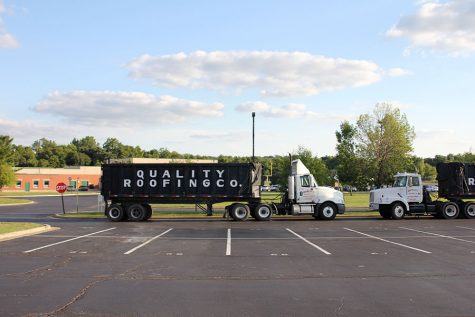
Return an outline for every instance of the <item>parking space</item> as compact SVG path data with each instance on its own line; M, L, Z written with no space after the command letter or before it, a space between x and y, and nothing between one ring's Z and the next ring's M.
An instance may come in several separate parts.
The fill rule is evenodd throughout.
M418 298L421 302L426 293L443 302L448 300L444 294L450 293L461 306L454 309L431 310L431 300L417 306L424 312L474 314L475 310L464 294L474 290L469 282L475 274L475 222L463 220L448 221L411 219L402 221L360 220L337 220L329 222L309 221L236 222L222 221L156 221L144 223L113 223L102 221L93 221L86 223L64 223L60 230L30 237L2 242L0 257L2 262L0 294L6 299L12 291L36 312L34 304L41 300L42 312L47 313L77 297L82 299L88 290L95 295L68 307L67 312L80 313L88 305L102 305L93 299L97 296L104 302L112 302L121 292L116 286L133 287L138 291L141 285L157 295L174 294L177 298L191 286L213 295L217 288L225 294L230 291L224 286L233 284L251 297L263 295L247 285L260 285L259 289L269 301L282 292L297 294L303 290L323 296L321 304L326 305L329 312L339 307L339 300L333 300L339 292L355 304L366 298L374 298L380 303L405 305L400 298L390 300L383 295L397 289L405 292L405 299ZM48 292L50 281L65 284L65 291L56 302L49 305L44 303L43 292ZM99 308L113 315L123 313L114 309L120 305ZM14 306L13 302L1 301L7 305L0 309L2 315ZM138 302L142 300L139 293L126 295ZM326 288L331 288L332 298L325 297ZM76 283L78 292L75 296L70 283ZM347 288L348 283L359 289L351 292ZM54 294L60 294L61 287L55 285ZM403 285L412 284L413 290L407 290ZM355 311L347 307L348 316ZM231 301L226 301L227 306L236 305ZM433 288L442 290L434 293Z
M73 233L67 234L71 231L66 228L52 233L34 236L9 243L2 243L2 251L11 253L17 251L27 254L39 253L46 254L50 252L61 253L99 253L113 256L132 255L139 253L195 255L224 256L296 256L300 255L320 257L325 256L348 256L390 254L405 252L412 256L417 254L430 255L457 254L461 255L475 254L475 225L470 227L470 222L436 222L429 225L425 222L388 222L375 224L370 221L366 223L347 221L343 222L321 223L315 227L315 222L297 223L288 222L274 223L267 228L265 223L257 227L246 228L245 224L219 221L202 223L158 223L138 224L128 223L115 226L102 223L75 229Z

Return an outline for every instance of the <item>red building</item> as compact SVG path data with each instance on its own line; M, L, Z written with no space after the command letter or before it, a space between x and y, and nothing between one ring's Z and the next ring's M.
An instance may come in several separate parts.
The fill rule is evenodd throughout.
M98 188L101 175L101 166L73 166L75 167L57 168L37 168L33 167L21 168L15 172L16 178L16 183L11 187L6 187L2 188L2 191L54 191L57 183L62 182L75 189L82 186Z

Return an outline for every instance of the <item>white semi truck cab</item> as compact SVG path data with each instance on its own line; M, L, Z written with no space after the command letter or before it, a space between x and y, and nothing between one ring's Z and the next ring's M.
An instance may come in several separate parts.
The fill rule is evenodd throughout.
M369 206L371 210L378 210L381 216L386 219L402 219L406 215L432 215L438 218L453 219L462 216L466 218L475 218L475 202L471 201L464 201L464 199L471 199L475 198L475 183L473 175L475 175L475 164L454 162L452 163L439 163L437 166L437 176L439 192L437 198L444 198L444 201L432 201L431 195L422 184L421 175L414 173L399 173L394 176L394 180L393 187L371 190Z
M336 214L340 214L344 213L345 209L343 193L332 188L318 185L314 177L303 163L299 160L294 160L291 164L291 174L288 178L288 191L287 196L278 207L278 214L305 215L303 214L312 215L316 218L326 220L330 220L335 218Z

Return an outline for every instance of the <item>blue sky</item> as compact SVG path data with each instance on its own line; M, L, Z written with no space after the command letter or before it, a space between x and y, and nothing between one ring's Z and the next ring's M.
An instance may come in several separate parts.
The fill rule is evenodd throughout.
M303 1L22 1L0 0L0 133L14 137L14 143L28 145L42 136L62 144L91 134L102 144L108 137L115 137L125 144L138 145L145 149L162 148L196 154L251 155L251 112L256 111L256 155L286 154L304 145L319 156L335 154L335 132L343 120L355 121L359 115L371 112L377 103L388 102L400 108L416 131L414 154L425 157L442 154L474 151L473 125L475 92L475 0L425 1L415 0Z

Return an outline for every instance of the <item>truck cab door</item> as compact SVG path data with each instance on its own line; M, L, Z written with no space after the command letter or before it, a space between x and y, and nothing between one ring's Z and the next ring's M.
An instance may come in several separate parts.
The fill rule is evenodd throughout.
M300 175L299 179L297 195L297 202L300 203L310 203L312 202L315 195L316 195L315 188L313 185L312 179L310 175Z
M409 176L408 178L407 191L407 199L408 203L409 203L413 202L418 203L422 202L423 198L423 196L422 185L419 177L417 176Z

